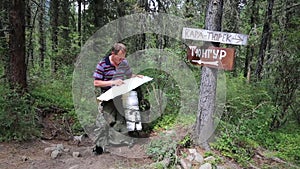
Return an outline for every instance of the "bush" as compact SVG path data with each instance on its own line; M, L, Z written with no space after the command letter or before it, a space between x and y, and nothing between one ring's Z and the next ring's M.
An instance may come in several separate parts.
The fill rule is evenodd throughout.
M263 86L267 86L264 82L253 84L245 83L245 79L239 77L237 78L232 78L228 80L228 94L227 112L225 112L222 120L219 124L217 141L211 145L212 147L220 151L225 156L232 158L241 164L246 165L253 156L257 147L262 147L269 150L274 151L276 156L288 161L293 162L298 164L300 151L299 144L300 140L299 131L299 125L290 121L287 126L277 131L270 131L270 125L272 120L272 116L277 110L273 103L267 88Z
M156 161L161 161L165 159L169 159L170 160L170 164L174 164L176 161L176 152L177 142L172 139L172 136L165 136L162 134L161 133L161 138L156 140L152 140L148 146L146 152L149 156L150 156Z
M37 107L43 110L47 109L51 107L55 107L60 110L63 110L64 114L60 117L72 122L70 126L73 134L77 134L82 133L83 130L76 114L75 111L72 98L72 67L63 67L57 72L53 74L48 73L51 71L38 71L39 69L33 71L32 74L40 73L33 81L34 86L32 88L32 96L35 100Z
M0 141L18 140L19 141L29 139L40 134L37 129L34 108L30 95L27 93L22 95L13 90L10 90L6 84L0 86L0 94L4 97L1 97L0 102L1 107L0 114L0 128L1 128L0 132L1 138L0 136Z

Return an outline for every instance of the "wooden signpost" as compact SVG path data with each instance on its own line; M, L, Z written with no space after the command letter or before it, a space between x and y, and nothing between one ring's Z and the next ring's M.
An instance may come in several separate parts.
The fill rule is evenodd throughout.
M204 41L217 42L226 44L241 45L247 45L247 43L248 35L233 33L223 32L207 30L203 29L187 28L183 28L182 34L182 38L185 39L195 40Z
M215 47L211 46L206 48L202 47L198 48L197 46L189 46L187 53L187 59L190 60L192 64L193 64L215 68L227 70L231 70L233 69L235 54L235 49L233 48L225 48Z
M208 139L212 136L215 129L215 117L218 117L216 104L219 103L215 101L222 95L218 95L217 90L217 79L218 71L216 68L220 69L231 70L233 69L234 57L234 49L230 48L221 48L216 45L211 43L211 47L207 47L210 43L204 43L206 47L193 47L189 47L187 56L189 60L193 63L204 66L204 67L201 71L201 75L200 94L198 106L198 113L195 126L195 143L201 145L205 149L209 149ZM214 42L237 45L246 45L248 36L246 35L233 33L214 31L215 30L221 30L221 21L223 9L223 0L210 0L207 6L207 14L205 20L205 27L210 30L201 29L187 28L183 28L182 33L182 39L195 40L199 41Z
M189 46L187 53L187 58L194 64L213 68L217 68L227 70L232 70L234 65L235 49L233 48L221 48L212 46L204 48L204 47ZM247 45L248 35L233 33L214 31L202 29L188 28L183 28L182 34L182 38L185 39L204 41L216 42L228 44L239 45Z

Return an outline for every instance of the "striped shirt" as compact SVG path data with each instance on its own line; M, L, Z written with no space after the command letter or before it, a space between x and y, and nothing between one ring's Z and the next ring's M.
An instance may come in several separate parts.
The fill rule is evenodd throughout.
M119 64L118 68L112 65L109 59L109 56L107 56L104 58L97 64L96 69L93 74L94 79L97 80L109 81L110 80L121 79L123 80L132 76L132 72L130 68L126 59L125 59ZM106 87L101 87L102 92L104 92L111 88L110 86Z

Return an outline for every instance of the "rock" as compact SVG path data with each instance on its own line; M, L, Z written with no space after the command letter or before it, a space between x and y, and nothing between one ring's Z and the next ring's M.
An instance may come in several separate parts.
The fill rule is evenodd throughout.
M35 164L35 162L32 162L30 167L27 169L36 169Z
M165 158L165 159L160 162L164 165L162 166L169 166L170 162L170 159L169 158Z
M45 154L48 155L49 154L57 148L55 147L48 147L44 149Z
M166 133L164 134L168 135L172 135L176 132L173 130L168 130L164 132Z
M80 154L83 156L89 156L94 155L94 154L93 150L89 147L86 148L84 148L76 151L80 151Z
M210 151L211 150L209 144L206 142L205 142L201 144L201 147L206 151Z
M196 149L188 149L188 150L190 154L194 154L198 152L197 151Z
M73 141L79 142L83 141L82 140L83 135L78 135L80 136L74 136Z
M56 150L61 151L65 150L64 149L64 148L63 144L57 144L56 146Z
M181 169L183 168L179 165L176 165L176 169Z
M66 152L70 152L70 149L66 148L62 151Z
M194 155L189 155L185 158L189 161L192 162L194 159Z
M30 157L26 156L22 156L21 159L23 162L30 160Z
M215 157L211 156L207 157L203 160L206 162L211 163L215 161L217 159Z
M183 169L190 169L192 166L192 164L184 159L181 158L179 162L180 162L180 166L181 165Z
M212 169L212 165L210 163L206 163L202 165L201 165L199 169Z
M203 156L199 153L198 153L196 149L188 149L188 150L190 154L191 155L188 155L186 159L191 162L195 161L196 162L202 164L204 161Z
M204 161L203 156L201 154L197 153L193 154L195 155L194 161L196 161L198 163L202 164Z
M62 153L58 150L54 150L53 152L52 150L51 157L53 159L55 159Z
M80 157L80 155L81 157L80 152L74 152L72 153L73 157Z
M79 167L79 165L75 165L69 168L70 169L78 169Z

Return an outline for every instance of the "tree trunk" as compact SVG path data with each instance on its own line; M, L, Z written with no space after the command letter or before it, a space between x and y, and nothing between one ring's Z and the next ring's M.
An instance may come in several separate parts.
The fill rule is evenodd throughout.
M69 19L71 14L70 13L70 5L69 1L64 0L59 2L62 4L60 6L62 10L61 10L59 18L59 26L62 26L61 30L60 28L59 36L62 37L59 41L59 49L63 52L59 52L59 56L58 54L57 60L60 64L71 65L74 61L75 60L74 56L72 56L71 52L72 52L70 47L71 45L71 41L69 36L70 32Z
M57 57L58 49L58 27L59 5L59 0L51 0L50 3L50 19L51 31L52 49L53 68L53 72L56 72L57 70L58 64L55 58Z
M209 138L212 136L214 130L213 121L213 115L215 111L216 90L217 84L217 69L209 68L204 66L202 69L200 89L200 95L198 107L198 113L196 121L195 130L195 143L199 145L203 144L201 145L206 149L210 149L207 143ZM221 25L223 6L223 0L211 0L208 5L207 8L205 24L205 29L216 31L221 31ZM213 43L213 46L219 46L219 43Z
M160 34L157 34L156 37L156 48L159 49L164 49L167 45L167 39L164 35ZM166 13L167 12L165 8L165 7L162 2L158 0L157 3L157 11L154 12L162 12ZM163 19L165 18L157 18L159 21L159 23L163 23L164 21Z
M124 0L119 0L119 4L118 2L117 7L118 18L125 16ZM118 35L118 37L119 41L123 40L123 35L122 37L124 30L124 23L123 19L119 19L118 22L119 26L118 24L119 27L118 32L119 30Z
M83 22L82 23L82 42L84 42L90 37L86 36L89 34L87 34L87 30L88 26L87 26L89 23L87 15L87 8L86 4L87 6L87 2L88 1L84 0L81 2L83 3L82 18Z
M78 5L78 9L77 14L78 12L78 23L77 30L79 37L79 39L78 46L82 47L81 46L82 40L81 36L82 38L81 29L82 25L81 20L82 22L82 17L81 15L82 11L81 7L82 3L81 4L82 0L77 0Z
M64 0L59 3L61 3L60 8L61 6L61 11L59 19L59 26L60 24L63 28L62 29L62 34L61 34L63 39L65 42L66 47L70 45L69 42L70 44L69 32L70 34L69 25L70 10L70 6L69 1L66 1Z
M146 47L146 35L145 33L141 33L143 34L136 35L134 41L133 40L135 51L137 51L144 50ZM138 4L139 6L139 8L144 9L145 12L149 12L149 6L148 1L144 0L140 0ZM141 21L142 22L138 24L141 25L140 29L143 30L144 30L145 25L143 24L146 23L142 21L143 18L140 19ZM139 56L134 56L137 57Z
M44 61L46 49L46 39L45 35L44 20L45 4L45 0L40 0L40 4L39 17L39 32L40 34L39 39L40 49L39 47L40 55L40 66L43 67L44 67Z
M251 62L253 58L255 50L255 44L250 44L249 46L248 44L246 51L247 49L246 56L244 70L244 77L246 77L248 82L250 82L251 74L251 73L253 69L251 65ZM256 4L256 0L252 0L251 14L250 21L250 30L248 31L251 31L254 27L257 22L258 11L259 11Z
M9 36L9 57L10 55L9 64L9 69L8 80L12 89L18 89L16 90L22 92L26 91L27 87L27 78L26 80L27 74L25 60L25 1L23 0L14 0L10 1L10 5L11 3L9 14L10 31Z
M94 24L97 29L98 29L105 25L106 22L105 19L106 12L105 7L105 1L103 0L93 0L91 5L93 6L94 20Z
M261 74L263 69L264 61L264 57L266 52L269 36L270 38L271 33L271 29L272 17L272 13L274 2L274 0L268 0L268 5L265 17L264 27L263 28L262 37L261 41L258 55L258 59L256 67L255 75L256 75L257 80L261 80Z

